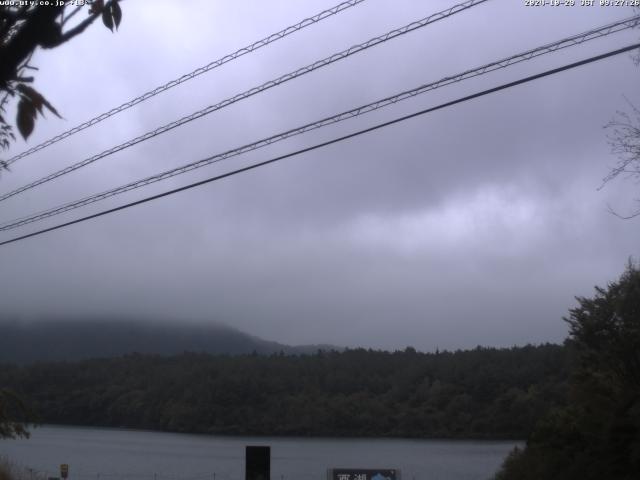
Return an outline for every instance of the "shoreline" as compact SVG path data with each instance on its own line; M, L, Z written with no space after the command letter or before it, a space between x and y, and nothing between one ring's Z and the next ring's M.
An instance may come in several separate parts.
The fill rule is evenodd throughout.
M244 433L238 434L187 432L146 429L127 427L122 427L87 425L54 424L48 423L27 427L31 435L38 430L42 428L87 430L97 430L117 432L164 434L170 435L204 437L204 438L237 439L243 438L285 440L320 440L343 441L402 441L409 442L413 441L420 442L475 443L481 442L502 444L515 442L521 444L525 443L527 439L498 437L467 437L463 438L449 437L413 437L391 436L369 436L325 435L294 435L260 434Z

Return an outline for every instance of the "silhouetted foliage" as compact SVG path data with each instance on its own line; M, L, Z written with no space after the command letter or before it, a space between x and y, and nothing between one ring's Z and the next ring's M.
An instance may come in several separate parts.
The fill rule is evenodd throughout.
M496 478L500 480L522 480L547 478L588 480L593 479L625 480L637 479L640 471L640 268L630 263L621 278L604 289L597 286L594 298L577 298L579 306L571 310L567 321L570 327L570 336L566 343L573 355L568 405L553 410L537 424L524 449L513 452Z
M616 178L621 176L636 180L640 179L640 110L634 105L629 102L630 112L618 111L615 118L609 122L606 126L609 132L608 136L609 142L612 152L618 156L618 163L604 179L604 184ZM640 216L640 206L627 215L621 215L610 209L612 213L621 218L628 219ZM640 203L640 199L636 199L636 202Z
M394 353L359 349L343 351L319 351L313 355L269 355L215 356L203 354L186 354L170 357L136 354L114 359L88 360L76 363L42 363L26 366L6 365L0 368L0 384L9 385L32 401L43 422L61 424L129 427L184 432L235 434L432 437L445 438L525 438L538 418L552 406L561 405L566 397L566 348L555 345L504 349L478 348L473 350L424 354L411 349Z
M7 148L15 138L12 125L4 117L9 99L13 98L17 99L17 115L15 123L21 135L26 139L33 131L37 114L43 114L43 106L56 115L60 116L55 108L32 85L34 77L25 75L26 70L38 70L29 63L32 55L37 48L50 49L61 45L80 34L100 16L105 26L111 30L119 26L122 16L119 0L87 0L86 8L82 4L77 6L70 2L7 2L0 7L0 148ZM84 20L74 23L73 16L82 11L87 11L88 15ZM6 167L6 163L0 161L0 167Z
M26 423L29 419L28 409L21 398L12 391L7 389L0 389L0 439L4 438L29 437L29 433L26 427Z

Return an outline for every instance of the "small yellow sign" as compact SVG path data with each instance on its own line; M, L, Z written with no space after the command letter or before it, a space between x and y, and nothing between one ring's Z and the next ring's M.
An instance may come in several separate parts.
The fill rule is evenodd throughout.
M69 469L69 465L67 464L61 464L60 467L60 474L63 479L65 479L68 477Z

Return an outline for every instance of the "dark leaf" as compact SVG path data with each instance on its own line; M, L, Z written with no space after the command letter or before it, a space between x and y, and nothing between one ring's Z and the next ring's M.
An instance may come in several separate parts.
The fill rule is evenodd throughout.
M105 26L111 30L113 33L113 19L112 14L110 9L103 9L102 14L102 20Z
M42 113L42 109L43 105L41 99L37 97L35 99L29 96L24 95L20 95L20 102L25 102L31 104L34 110L34 117L35 115L35 111Z
M20 133L23 137L25 141L32 132L34 128L34 123L36 112L34 105L25 98L27 97L23 97L18 104L17 115L17 120L16 122Z
M63 118L61 116L53 106L43 97L42 96L42 101L45 106L55 115L59 118Z
M43 96L36 91L36 90L29 86L22 84L17 84L19 85L15 88L24 96L21 98L31 101L36 109L41 112L43 104Z
M58 118L62 118L55 108L38 92L33 88L29 86L22 84L17 85L17 90L30 99L33 103L35 107L38 111L42 113L42 105L46 106L51 112L55 114Z
M119 26L122 18L122 11L118 1L117 0L113 0L111 7L112 14L115 24L117 30Z

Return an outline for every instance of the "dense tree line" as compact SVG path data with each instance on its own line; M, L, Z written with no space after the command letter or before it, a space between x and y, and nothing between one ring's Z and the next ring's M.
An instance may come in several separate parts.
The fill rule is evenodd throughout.
M566 396L567 349L556 344L502 349L478 348L470 351L420 353L411 348L393 353L360 349L328 352L319 351L313 355L253 355L231 356L186 353L169 357L134 354L119 358L88 360L72 363L42 363L24 366L6 365L0 367L0 385L11 387L28 401L44 423L124 427L183 432L231 434L436 437L445 438L525 438L538 418L551 407L562 405Z
M29 432L27 426L30 419L30 413L25 405L23 400L13 392L4 388L0 388L0 439L22 437L29 437Z

